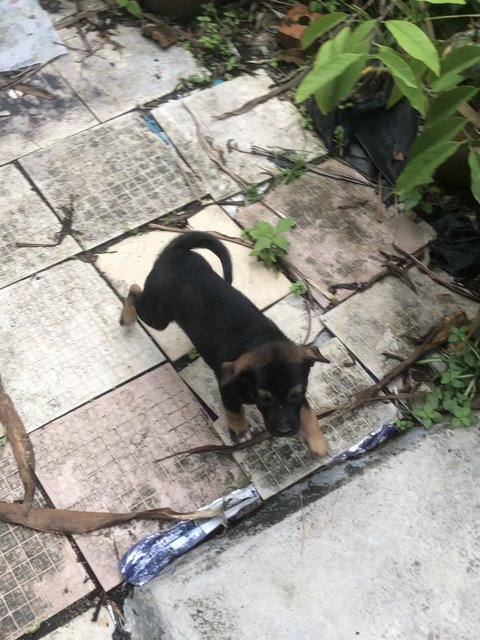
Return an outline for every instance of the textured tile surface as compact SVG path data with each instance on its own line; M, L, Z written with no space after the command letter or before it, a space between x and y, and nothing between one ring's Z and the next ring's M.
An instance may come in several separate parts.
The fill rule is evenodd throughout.
M329 462L334 456L357 443L360 439L396 417L396 410L389 402L353 411L326 424L323 430L331 448L331 453L328 458L318 459L312 456L299 437L288 438L274 438L233 455L254 484L264 499L271 496ZM309 380L308 395L313 409L317 412L338 405L354 393L367 387L374 382L359 364L354 363L345 348L337 339L333 338L321 347L322 354L330 360L330 364L317 363L312 369ZM217 415L222 415L221 401L217 385L208 367L200 358L181 372L182 377ZM263 429L263 421L258 411L248 406L247 410L254 433ZM223 415L213 425L224 442L231 444Z
M61 228L60 221L33 189L17 168L11 164L0 168L0 182L2 186L0 193L0 255L0 288L35 272L81 250L78 244L69 236L65 237L61 244L55 247L17 247L15 242L44 243L54 243L55 235Z
M32 430L121 383L162 361L164 357L138 325L128 332L118 325L120 303L92 266L78 261L71 261L41 273L30 279L0 290L0 366L4 382L28 430Z
M76 47L82 51L72 51L54 63L55 69L65 77L76 92L97 117L102 121L108 120L152 99L159 98L172 92L180 80L198 72L198 68L191 53L181 46L172 46L165 50L160 48L156 43L143 37L137 25L118 25L107 35L94 31L85 34L87 42L94 54L86 57L85 45L78 35L68 39L68 46Z
M115 253L105 253L98 256L97 265L121 295L126 295L130 284L136 282L142 286L158 254L177 234L172 232L155 231L126 239L110 248ZM268 306L288 293L290 283L282 274L267 269L254 258L248 255L249 249L233 243L227 243L232 256L234 281L233 285L245 294L260 308ZM219 231L232 236L239 236L240 229L217 205L212 205L190 218L189 223L193 229L207 231L212 230ZM172 323L166 330L161 332L146 328L165 353L173 360L186 355L191 347L191 343L178 326ZM206 250L200 252L221 275L221 266L216 256Z
M90 609L54 631L43 637L44 640L112 640L112 635L114 631L114 624L108 612L105 607L101 607L98 618L95 622L92 619L95 613L95 608Z
M353 297L322 316L322 321L360 360L375 375L380 378L393 367L392 360L383 356L381 352L389 352L404 358L415 349L431 328L444 316L462 308L472 319L478 310L478 304L460 296L435 283L427 276L413 268L410 272L411 278L417 289L417 293L413 292L405 283L397 278L389 276L360 294Z
M0 165L5 163L91 127L98 123L96 119L64 80L49 66L28 80L28 84L36 89L48 92L53 97L47 98L26 93L20 94L6 91L0 92L0 110L11 114L7 117L0 117L0 137L2 141L0 148Z
M265 179L264 170L274 170L274 165L264 158L228 149L228 142L237 144L242 151L250 151L252 145L264 148L287 148L314 155L320 155L325 152L317 140L300 126L299 114L295 107L289 102L273 98L241 115L218 121L215 116L235 110L250 100L266 94L273 82L262 70L255 76L242 76L196 93L181 100L169 103L154 110L153 115L191 165L203 178L207 190L216 200L239 191L239 185L211 160L201 146L194 121L184 105L193 113L203 136L217 149L222 149L221 161L246 182L257 182Z
M321 310L316 306L309 312L304 298L290 293L287 297L273 305L265 311L265 315L277 324L287 337L299 344L308 343L312 342L322 329L323 325L320 321Z
M203 409L170 365L165 365L42 428L33 434L32 439L36 452L38 477L56 507L103 511L131 511L167 506L180 510L194 509L226 493L244 477L237 465L230 457L206 454L175 458L160 463L154 461L173 452L200 445L219 442ZM117 560L134 542L150 532L159 530L160 524L153 522L138 522L75 538L90 565L106 590L121 581Z
M185 169L172 147L149 130L139 114L131 113L72 137L47 149L39 151L23 159L22 165L53 207L69 205L71 195L75 196L74 227L78 234L78 240L84 248L90 248L125 232L125 228L132 228L157 217L194 199L184 176Z
M29 529L0 522L0 639L5 640L12 640L73 603L91 591L94 587L68 541L65 537L33 531ZM23 492L16 465L9 444L0 446L0 500L11 502L22 498ZM44 506L42 499L36 499L36 506Z
M397 214L392 210L384 212L381 222L377 221L378 199L373 188L322 176L309 174L303 176L288 186L281 187L268 195L266 201L281 215L293 217L297 223L296 227L285 236L292 242L288 256L290 261L315 283L320 286L320 290L312 290L321 307L327 305L329 298L320 292L327 291L329 286L335 284L367 281L383 267L369 257L378 255L379 249L393 254L392 243L396 237L398 225ZM277 218L260 203L254 203L234 217L242 226L249 227L257 220L268 220L275 224ZM429 238L402 214L403 239L411 231L404 243L409 250L415 250L423 246ZM344 166L334 160L320 165L328 170L345 172ZM341 289L336 294L337 300L342 300L351 295L352 291Z

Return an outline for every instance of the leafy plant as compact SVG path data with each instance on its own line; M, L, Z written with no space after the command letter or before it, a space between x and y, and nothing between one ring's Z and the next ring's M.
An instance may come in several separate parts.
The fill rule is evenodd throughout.
M197 349L193 346L192 346L187 355L190 361L193 361L199 358L199 354L200 355Z
M391 107L404 96L424 120L423 130L411 146L407 164L396 182L395 191L399 196L411 199L423 186L431 183L435 170L462 146L468 145L472 192L480 203L480 148L474 140L456 140L470 121L465 106L478 92L478 87L464 84L464 72L479 62L479 46L468 45L450 50L432 35L433 29L424 3L393 3L404 9L404 19L372 19L363 12L353 16L337 11L321 16L308 27L302 39L302 45L307 48L317 39L338 28L337 32L319 47L312 69L297 88L296 99L300 103L313 96L321 112L327 114L343 103L368 76L389 73L393 82L387 106ZM465 115L454 115L460 109ZM437 4L440 0L426 0ZM465 0L455 0L463 5Z
M241 192L247 203L251 203L255 202L260 199L262 195L259 191L259 183L251 183Z
M290 292L294 294L294 295L301 296L305 295L307 292L307 287L303 280L298 280L296 281L290 285Z
M283 185L287 185L295 181L307 171L305 154L299 153L292 153L286 158L288 161L288 166L280 168L274 178L274 182L275 186Z
M422 361L418 364L427 364L436 363L441 365L442 372L439 374L437 387L427 395L424 402L421 406L412 408L407 418L397 421L396 426L402 430L413 425L415 421L421 423L426 429L448 417L453 427L472 426L475 422L475 417L472 411L471 403L476 394L480 389L480 337L474 340L468 337L468 327L459 328L453 328L448 340L450 348L437 357Z
M265 221L258 221L251 227L245 229L242 233L242 239L249 239L254 241L254 247L249 255L255 256L269 267L271 267L277 262L279 258L287 253L290 243L282 234L292 228L295 224L295 220L290 217L279 220L275 227Z
M115 0L118 6L126 10L132 15L137 18L141 18L143 15L142 10L137 0Z

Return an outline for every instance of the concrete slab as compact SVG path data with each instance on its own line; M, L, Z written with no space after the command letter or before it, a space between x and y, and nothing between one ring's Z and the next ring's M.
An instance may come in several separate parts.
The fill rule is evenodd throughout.
M410 272L410 276L417 289L417 293L413 292L406 283L397 278L389 276L325 314L321 319L328 329L344 343L374 375L379 378L393 368L392 360L382 355L383 352L389 352L405 358L418 344L418 340L423 339L430 329L440 321L443 316L462 309L473 319L478 310L478 304L459 295L435 283L426 275L414 268ZM443 271L440 277L447 277Z
M0 637L4 640L13 640L29 630L37 627L39 623L67 607L93 590L94 586L78 559L71 545L65 537L33 531L29 529L0 522ZM11 502L22 498L23 490L11 449L8 443L0 447L0 500ZM37 493L36 506L45 506L45 502Z
M296 221L296 227L285 235L292 242L288 255L289 260L319 287L312 290L319 304L326 307L329 302L328 287L335 284L367 281L383 269L379 263L370 258L381 250L393 253L392 242L398 234L404 247L413 252L426 244L428 236L403 214L397 215L393 208L382 213L382 219L378 219L378 198L373 188L308 173L289 185L278 188L266 196L266 201L280 216L292 216ZM250 227L258 220L265 220L275 224L279 219L261 203L254 203L236 215L235 219L244 227ZM345 174L345 166L336 161L329 161L322 164L320 168ZM352 290L339 289L335 297L340 301L352 295Z
M319 475L311 488L319 494L325 484L331 483L327 494L305 507L297 494L294 511L278 523L267 508L252 521L248 521L187 555L144 588L135 589L133 599L126 602L127 628L132 631L132 640L199 640L207 637L213 640L256 640L262 637L290 640L294 638L316 639L333 640L355 638L402 640L406 638L465 640L477 637L480 600L479 564L480 560L478 507L479 431L466 429L430 434L399 455L379 456L377 466L362 463L349 466L351 480L334 490L336 469ZM276 499L276 512L286 508L280 499Z
M54 67L70 84L83 101L100 121L106 121L149 101L167 95L173 91L181 79L199 73L199 68L190 52L178 45L163 50L154 42L143 37L137 25L118 25L108 34L97 31L85 33L85 38L93 54L87 57L88 52L82 39L78 35L68 38L68 47L75 47L81 51L72 51L54 63Z
M171 240L177 236L176 232L153 231L148 233L132 237L118 243L111 248L112 253L99 254L96 264L120 294L125 297L130 285L135 282L143 286L146 277L150 271L156 258L160 252ZM231 253L233 264L233 285L245 294L260 308L268 306L288 293L290 282L280 273L267 269L253 257L249 256L249 249L233 243L226 243ZM192 229L207 231L212 230L218 231L238 238L241 230L217 205L210 205L188 220ZM172 324L164 331L160 332L146 327L147 330L168 357L173 361L187 354L191 347L191 342L177 325ZM204 249L198 252L204 256L218 273L222 274L221 266L216 256Z
M194 120L184 105L193 113L203 136L209 141L216 151L221 150L221 161L247 183L258 182L265 179L262 171L274 169L274 165L263 157L250 155L231 149L228 142L237 144L242 151L250 151L252 145L273 149L280 147L303 152L310 157L322 155L325 151L316 138L312 134L301 128L298 111L291 103L274 98L241 115L218 121L215 116L238 109L250 100L266 94L273 83L265 72L260 71L254 76L241 76L216 86L193 94L183 99L163 105L153 110L154 117L169 136L190 165L203 179L206 189L216 200L239 191L239 185L212 161L202 147Z
M171 459L160 463L156 460L176 451L205 444L220 444L206 413L170 365L165 365L121 387L45 426L31 435L37 461L36 473L55 507L84 510L125 512L169 506L177 510L193 510L225 494L245 479L242 472L232 458L210 454ZM74 538L105 591L122 581L117 559L137 540L170 524L141 521Z
M1 91L0 96L0 111L11 114L0 118L0 136L2 140L0 151L0 164L4 164L39 149L43 148L95 125L98 121L59 74L55 72L52 64L26 81L26 85L33 88L23 91ZM40 92L40 96L27 91Z
M11 164L0 168L0 181L2 188L0 195L0 209L2 213L0 220L0 288L36 272L80 251L80 247L71 236L66 236L60 245L52 247L17 247L15 242L44 243L55 243L55 235L61 228L60 221L34 190L18 169Z
M251 478L262 498L266 499L326 464L336 455L357 443L365 436L396 417L396 408L390 403L359 409L326 424L323 430L331 448L330 457L323 459L314 458L299 438L274 438L233 454L247 476ZM318 413L322 410L329 409L339 404L352 394L369 386L373 381L359 364L355 363L339 340L332 339L321 346L322 354L330 360L330 364L319 363L313 367L309 379L308 396L313 409ZM214 428L226 444L231 444L216 381L210 370L202 360L198 359L181 371L180 375L216 415L221 416L214 424ZM246 407L254 434L264 429L262 418L256 409Z
M186 176L186 169L173 148L149 130L138 113L131 113L72 137L44 150L39 151L22 159L22 166L52 206L58 208L69 205L70 197L74 195L74 209L73 224L79 243L85 248L90 248L124 233L126 229L135 227L183 205L196 198L198 194L191 192Z
M164 357L139 326L126 333L119 325L119 302L108 286L90 265L77 261L70 261L38 274L32 278L0 290L0 359L3 381L29 431L36 428L163 361Z
M313 309L309 312L304 298L291 293L290 295L270 307L265 311L265 315L277 324L289 339L299 344L308 343L313 341L323 328L320 318L322 311L316 304Z
M111 618L105 608L101 606L98 618L94 623L92 619L96 609L91 609L80 615L61 627L43 637L43 640L81 640L85 639L92 640L112 640L112 635L115 628Z

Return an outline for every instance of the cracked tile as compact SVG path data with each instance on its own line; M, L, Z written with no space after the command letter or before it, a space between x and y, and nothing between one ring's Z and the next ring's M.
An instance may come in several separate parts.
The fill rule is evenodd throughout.
M396 409L390 402L357 409L324 425L323 429L332 452L326 459L318 459L311 455L299 436L291 438L273 438L233 455L247 476L251 478L256 488L264 500L330 462L332 458L357 443L366 435L396 418ZM330 364L317 363L312 369L309 380L308 395L312 407L316 413L337 405L353 394L369 386L374 382L360 365L353 361L339 340L333 338L322 346L322 354L330 360ZM221 406L220 395L215 380L206 364L200 359L183 369L181 376L219 418L214 424L214 428L226 444L231 444ZM250 406L246 408L254 434L264 429L263 421L258 411Z
M126 333L118 323L120 303L92 266L76 260L67 262L0 291L0 365L4 382L28 430L32 430L161 362L165 358L139 326Z
M381 221L377 220L378 199L372 187L350 183L319 175L307 174L289 185L278 188L266 197L266 201L280 216L292 216L296 221L296 227L285 235L291 242L288 257L289 261L317 285L312 291L321 306L326 307L332 297L328 292L328 286L341 283L364 282L382 270L380 263L371 259L371 255L378 255L379 250L393 252L392 243L396 238L410 251L416 251L427 243L429 237L403 214L397 215L393 209L385 211ZM235 219L244 227L248 227L258 220L265 220L275 224L279 219L261 203L254 203L236 215ZM347 171L343 165L335 160L321 164L321 168L337 172L359 175L352 170ZM339 289L335 297L340 301L352 295L352 290Z
M94 589L93 585L70 544L65 537L35 531L18 526L0 522L0 637L4 640L12 640L34 628L40 623L72 604ZM23 498L23 489L9 444L0 447L0 500L10 502ZM35 506L45 506L43 499L36 497Z
M134 228L193 200L199 195L191 192L185 176L186 169L174 149L149 130L140 115L132 113L86 131L22 159L22 165L30 177L53 207L69 206L70 196L74 195L74 208L73 225L82 248L90 248L124 233L127 228Z
M0 288L36 272L80 251L80 247L71 236L66 236L60 245L53 247L17 247L15 242L50 243L55 242L55 235L61 228L60 221L34 190L17 168L11 164L0 168L0 181L2 185L0 196L0 209L2 213L0 220Z
M301 127L298 111L290 102L273 98L243 114L218 121L215 116L237 109L250 100L266 94L273 83L265 72L260 71L254 76L241 76L154 109L152 113L157 121L198 174L202 177L207 191L217 200L239 191L239 184L212 162L200 144L194 120L184 105L193 112L202 133L218 149L222 149L222 162L246 183L257 182L265 179L264 171L275 169L275 165L263 157L229 149L229 142L238 145L241 150L249 152L252 146L273 149L280 147L303 152L310 157L323 155L325 151L316 138Z
M156 460L174 452L205 444L219 444L206 413L170 365L165 365L150 372L36 431L32 436L37 462L37 475L56 507L100 511L130 511L169 506L177 510L195 509L225 494L243 481L243 474L232 458L210 454L174 458L161 462ZM162 523L141 521L74 538L106 591L121 581L117 559L138 539L163 527Z
M426 275L413 268L408 272L417 289L417 293L413 292L401 279L388 276L368 289L354 296L322 316L322 321L329 330L339 338L374 375L380 378L393 368L395 363L383 356L381 352L389 352L404 358L416 348L418 340L422 340L431 328L437 324L443 316L462 309L473 319L478 310L478 304L460 296L435 283Z
M154 42L142 36L137 25L124 25L118 24L107 34L95 31L84 34L89 46L94 53L87 57L84 43L78 35L68 37L68 47L76 47L80 51L70 51L68 56L64 56L53 63L54 68L66 79L75 91L100 121L106 121L154 99L165 96L173 91L181 79L198 73L199 69L191 53L181 46L172 46L167 49L162 49Z
M177 234L173 232L153 231L148 233L126 239L111 247L112 253L99 254L96 264L120 294L125 296L130 285L135 282L143 286L146 277L150 271L156 258L161 251ZM254 258L248 255L250 250L234 243L226 243L231 253L233 264L233 285L246 295L260 308L265 308L286 295L289 291L290 283L281 273L267 269ZM206 231L212 230L221 232L227 235L239 237L240 229L217 205L210 205L188 220L192 229ZM145 327L168 357L175 360L187 354L191 347L191 343L181 329L172 323L165 331L161 332ZM204 256L218 273L222 273L220 264L216 256L205 249L198 252Z

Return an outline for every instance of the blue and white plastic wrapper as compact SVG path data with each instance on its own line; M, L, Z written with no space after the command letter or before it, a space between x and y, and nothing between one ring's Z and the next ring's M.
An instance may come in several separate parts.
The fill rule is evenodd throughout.
M237 519L256 508L261 502L261 498L251 483L249 486L232 492L226 496L218 499L200 509L213 509L223 507L223 512L216 516L204 521L182 521L170 529L147 536L139 541L127 551L120 561L120 568L125 581L136 586L142 586L156 576L171 562L197 545L210 534L228 522Z
M348 459L354 458L374 449L387 440L398 433L398 429L393 425L389 423L386 423L376 431L370 433L359 442L345 451L339 454L330 462L329 466Z

